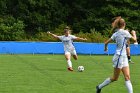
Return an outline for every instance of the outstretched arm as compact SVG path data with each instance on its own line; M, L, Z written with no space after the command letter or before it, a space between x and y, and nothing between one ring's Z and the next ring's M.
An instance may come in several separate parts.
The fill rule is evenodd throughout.
M76 37L76 40L81 40L86 41L88 39L84 38Z
M47 33L52 36L56 38L58 38L58 36L48 31Z

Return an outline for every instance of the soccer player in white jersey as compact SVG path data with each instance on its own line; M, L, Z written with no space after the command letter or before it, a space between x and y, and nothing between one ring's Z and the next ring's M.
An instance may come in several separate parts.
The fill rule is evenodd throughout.
M128 61L126 51L126 44L128 39L130 38L135 41L136 41L136 35L135 31L132 31L131 34L126 30L124 30L125 28L125 20L121 18L117 18L119 19L116 19L112 25L113 28L117 28L117 31L112 35L110 39L108 39L105 43L105 49L103 50L107 51L108 48L107 47L109 42L113 40L114 41L115 41L117 46L116 51L113 58L113 63L114 71L113 76L108 78L103 82L97 86L96 87L96 93L101 93L101 89L109 84L114 81L117 81L121 72L123 73L125 80L125 84L127 88L128 92L129 93L133 93L133 89L130 79L130 74Z
M127 54L128 62L133 64L135 63L131 60L130 47L130 40L128 40L128 43L126 45L126 50ZM116 17L112 18L112 23L111 21L112 25L114 25L114 21L119 18L121 18L121 16ZM115 28L113 28L112 31L115 32L118 30ZM133 43L136 45L139 43L136 41ZM129 31L134 31L132 29Z
M71 32L67 26L64 30L64 35L60 36L54 34L50 32L47 33L51 35L52 35L52 36L61 40L64 46L65 56L68 66L68 70L71 71L73 71L71 59L71 54L76 61L78 58L75 48L73 44L73 40L88 40L86 38L82 38L78 37L75 36L70 34Z
M129 63L133 64L135 63L131 60L130 47L130 40L128 40L128 43L126 45L126 49L128 60ZM136 41L135 40L134 45L138 45L138 42ZM133 31L135 30L131 30L129 31Z

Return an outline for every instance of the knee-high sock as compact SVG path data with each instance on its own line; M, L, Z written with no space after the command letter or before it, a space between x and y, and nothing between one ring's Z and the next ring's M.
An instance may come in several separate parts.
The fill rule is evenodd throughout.
M128 92L129 93L133 93L133 88L130 80L126 81L125 80L125 84L127 88Z
M72 67L72 63L71 60L67 60L68 66L68 67Z
M98 88L99 86L99 90L100 89L106 86L111 83L111 82L110 78L107 78L103 83L99 84Z

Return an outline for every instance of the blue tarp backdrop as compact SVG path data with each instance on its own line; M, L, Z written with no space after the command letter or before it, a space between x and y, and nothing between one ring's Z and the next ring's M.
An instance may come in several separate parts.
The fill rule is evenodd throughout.
M0 54L63 54L64 52L63 48L63 44L60 42L22 42L6 41L2 41L4 42L0 42ZM78 54L110 54L114 54L116 47L116 45L114 44L109 44L108 47L108 52L106 53L104 51L104 44L102 43L90 43L78 42L74 42L74 45ZM131 44L130 47L131 45L131 54L134 55L139 55L140 53L140 45L135 45Z

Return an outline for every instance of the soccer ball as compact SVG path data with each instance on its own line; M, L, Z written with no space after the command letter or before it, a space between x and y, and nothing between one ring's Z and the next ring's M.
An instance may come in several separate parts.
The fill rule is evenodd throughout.
M78 66L78 70L79 72L83 72L84 70L84 66Z

